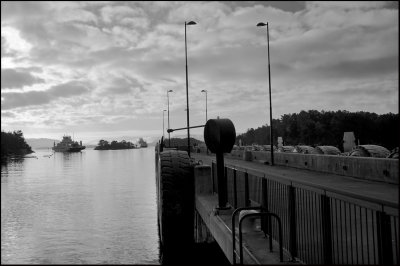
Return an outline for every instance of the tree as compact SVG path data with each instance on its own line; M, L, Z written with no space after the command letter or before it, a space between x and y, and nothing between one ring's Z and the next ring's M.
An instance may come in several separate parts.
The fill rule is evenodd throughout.
M399 115L390 113L382 115L368 112L350 112L345 110L333 111L320 111L312 110L306 111L302 110L300 113L286 114L279 119L274 119L273 124L274 144L276 144L277 137L282 135L285 145L297 145L300 143L313 146L322 145L327 145L336 146L343 151L342 142L344 132L353 131L361 144L373 144L383 146L391 150L399 146L398 140L399 130ZM245 133L237 135L236 144L241 140L244 145L258 144L263 145L269 142L269 125L264 125L256 129L251 128Z
M28 154L33 152L30 146L26 143L21 130L16 130L18 131L8 132L1 131L1 157L3 158L12 155L20 155L20 156Z

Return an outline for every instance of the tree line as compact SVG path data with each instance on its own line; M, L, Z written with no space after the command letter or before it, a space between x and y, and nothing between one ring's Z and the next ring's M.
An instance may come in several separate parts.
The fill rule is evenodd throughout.
M33 153L32 149L31 148L26 142L23 136L23 134L21 130L16 130L18 131L8 132L1 131L1 157L2 159L9 156L22 156L28 154Z
M108 150L127 149L132 149L137 147L132 143L128 141L123 140L120 142L114 140L109 143L108 141L104 140L100 140L98 144L99 145L95 147L95 150Z
M379 145L391 150L399 146L398 142L399 130L399 115L391 113L380 115L368 112L351 112L343 110L335 111L324 111L311 110L290 114L286 114L277 119L272 119L273 131L273 145L277 145L277 138L282 137L285 145L305 145L314 146L325 145L334 146L343 151L343 136L344 132L354 132L356 143ZM249 145L256 144L263 145L270 144L270 125L264 125L256 129L250 128L246 133L240 134L236 138L236 146L241 139L242 145Z

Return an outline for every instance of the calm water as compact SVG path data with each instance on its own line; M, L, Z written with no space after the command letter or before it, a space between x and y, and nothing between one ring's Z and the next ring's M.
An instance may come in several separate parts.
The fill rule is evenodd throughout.
M52 153L47 150L38 150L33 154L39 158L26 158L19 162L15 161L1 167L1 263L22 264L96 264L158 264L159 248L157 226L154 149L150 147L145 149L106 151L85 150L80 153L57 153L49 158L42 156Z

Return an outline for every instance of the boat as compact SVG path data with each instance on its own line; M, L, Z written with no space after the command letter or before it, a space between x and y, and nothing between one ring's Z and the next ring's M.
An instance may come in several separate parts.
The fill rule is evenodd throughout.
M71 138L71 136L63 136L63 138L61 142L56 145L55 142L52 149L53 150L56 152L79 152L87 147L83 146L82 147L82 142L81 140L79 144L77 141L73 141Z
M146 141L143 140L143 138L140 138L138 142L139 147L142 148L146 148L148 146L146 142Z

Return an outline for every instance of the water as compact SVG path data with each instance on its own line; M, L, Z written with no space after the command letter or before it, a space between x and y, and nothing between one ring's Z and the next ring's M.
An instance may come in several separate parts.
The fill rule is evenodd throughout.
M10 162L1 168L1 264L159 264L159 242L157 230L157 218L154 155L154 149L150 147L145 149L98 151L88 149L78 153L56 153L50 158L42 156L52 153L47 150L38 150L33 154L39 159L31 158Z

